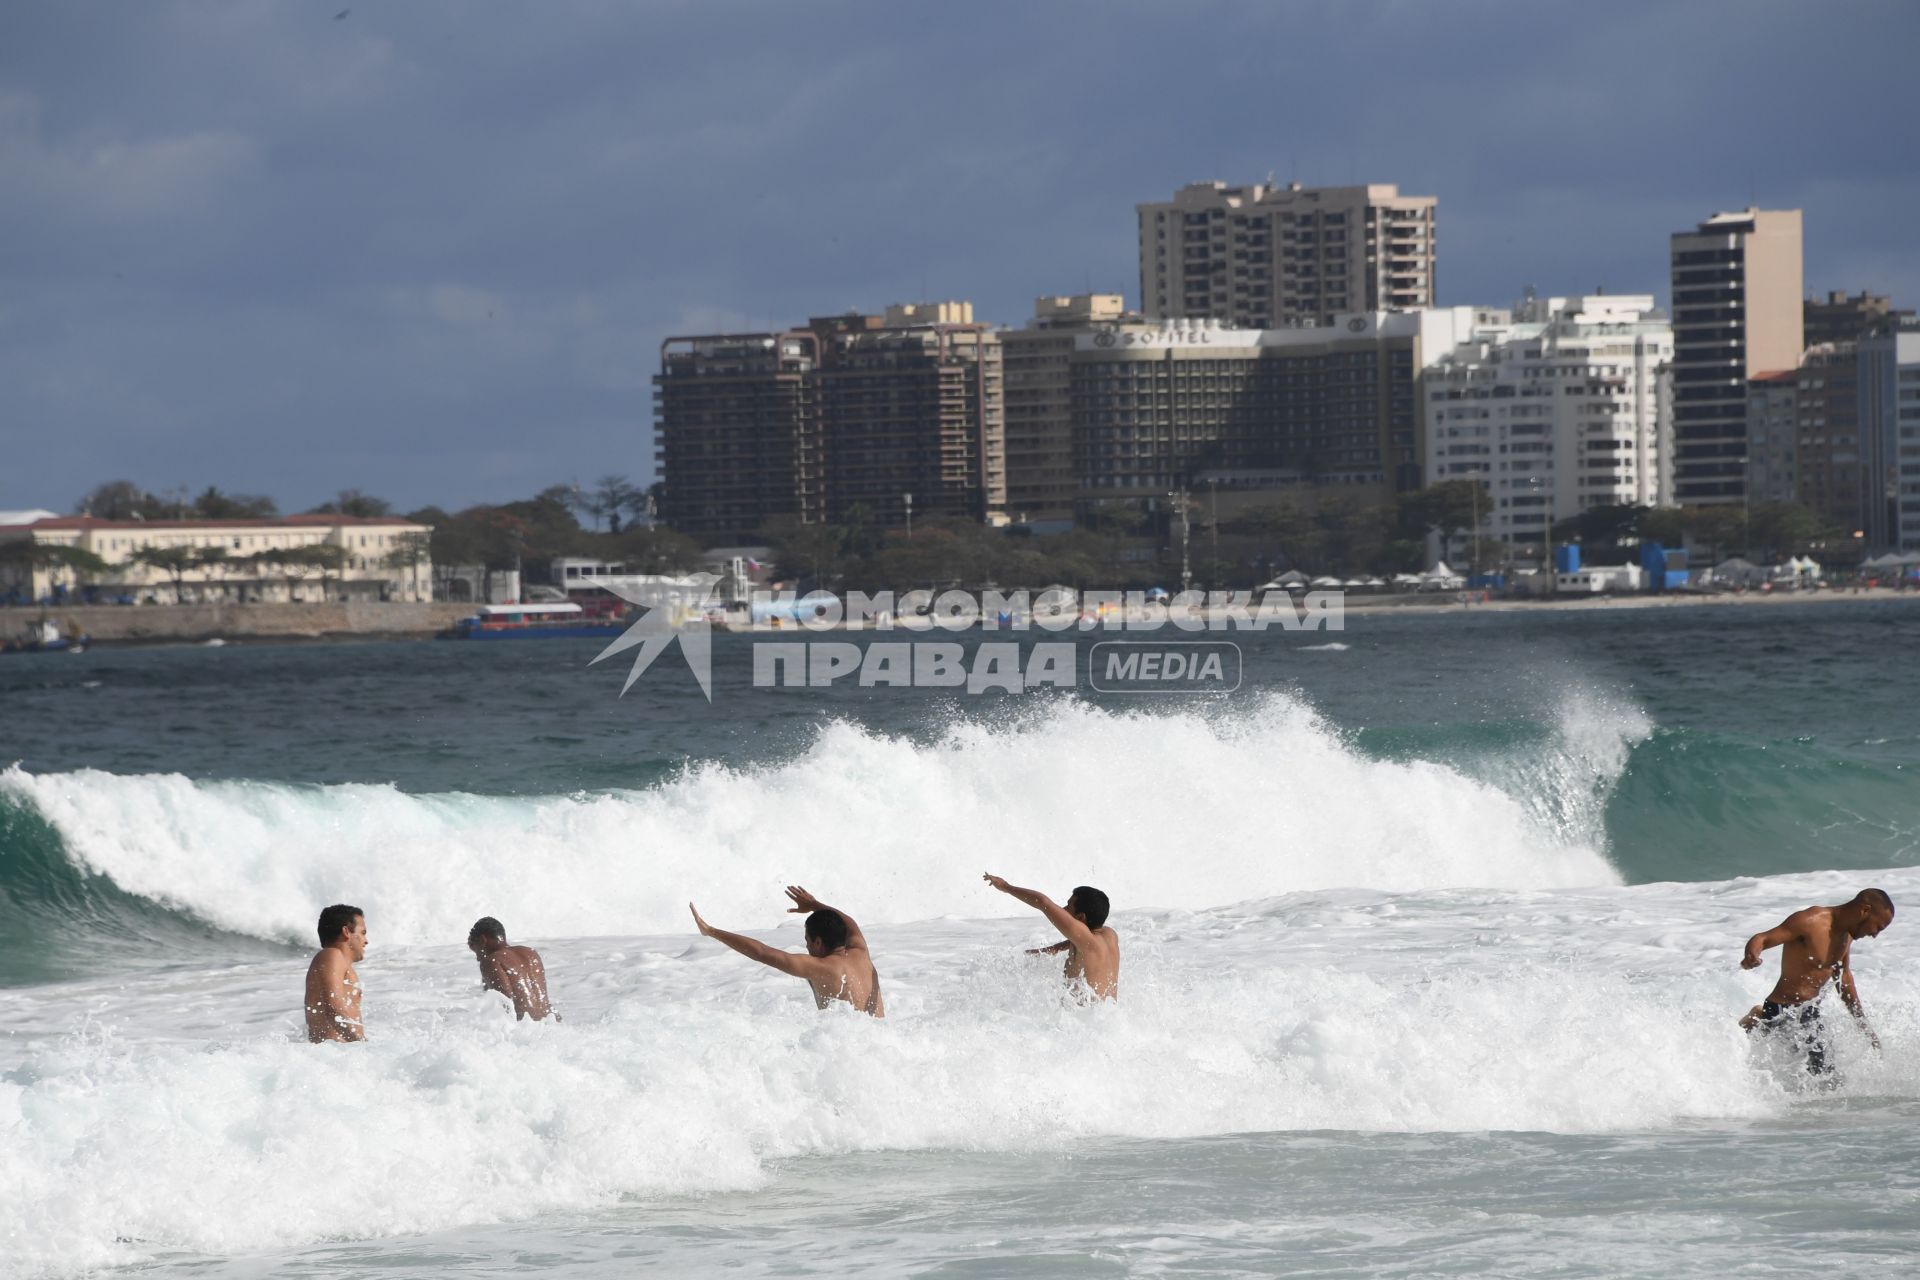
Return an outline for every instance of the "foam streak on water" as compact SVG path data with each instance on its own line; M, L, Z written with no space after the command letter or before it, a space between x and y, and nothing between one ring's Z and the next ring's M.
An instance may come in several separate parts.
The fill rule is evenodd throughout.
M1017 954L1047 936L1038 918L872 928L893 1018L814 1013L799 985L691 936L539 941L545 950L565 1025L513 1025L458 947L380 947L363 963L371 1044L336 1048L294 1043L300 961L6 992L0 1016L14 1031L0 1059L0 1233L17 1263L44 1274L180 1252L230 1254L524 1219L766 1186L776 1161L896 1152L1064 1152L1103 1138L1189 1139L1240 1133L1660 1132L1695 1123L1771 1123L1801 1104L1796 1073L1768 1071L1732 1024L1765 982L1735 968L1737 937L1789 908L1841 892L1837 876L1554 892L1302 893L1225 909L1128 913L1117 920L1128 947L1122 1004L1088 1010L1059 1002L1053 963ZM1850 1096L1870 1109L1920 1097L1920 985L1905 938L1893 932L1860 948L1861 983L1887 1049L1877 1057L1849 1033L1837 1043ZM1920 888L1920 872L1882 877L1897 897Z

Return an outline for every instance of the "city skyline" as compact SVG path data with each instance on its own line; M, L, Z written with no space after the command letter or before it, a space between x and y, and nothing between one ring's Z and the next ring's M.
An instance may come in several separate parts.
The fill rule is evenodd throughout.
M400 11L160 5L114 13L18 11L0 33L0 239L9 288L0 309L0 507L67 507L100 480L271 493L295 511L352 486L409 507L500 500L610 472L651 480L650 389L661 339L673 333L784 327L844 308L958 297L993 324L1023 324L1037 295L1116 291L1140 306L1135 208L1194 182L1388 183L1438 199L1438 303L1508 306L1529 283L1543 294L1650 293L1667 303L1668 237L1721 209L1805 209L1805 293L1871 290L1909 307L1920 294L1920 263L1900 217L1920 186L1913 141L1898 131L1900 67L1920 14L1864 2L1804 13L1785 6L1623 5L1602 29L1569 10L1285 5L1208 10L1205 21L1151 8L984 8L981 15L758 10L744 27L696 10L418 6ZM974 77L930 78L924 50L936 46Z

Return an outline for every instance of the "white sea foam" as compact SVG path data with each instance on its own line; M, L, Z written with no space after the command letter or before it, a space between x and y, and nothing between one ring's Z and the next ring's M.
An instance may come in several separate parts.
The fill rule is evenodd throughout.
M1641 1132L1706 1119L1743 1123L1786 1114L1805 1078L1765 1069L1732 1023L1767 981L1734 967L1740 937L1796 905L1833 898L1852 882L1828 875L1728 883L1555 891L1296 894L1225 909L1122 914L1123 1002L1090 1009L1061 1004L1055 962L1017 954L1046 933L1038 919L870 927L894 1016L877 1023L847 1011L816 1015L800 985L692 936L543 942L564 1025L512 1024L496 997L478 994L471 959L456 947L374 948L362 965L372 1043L320 1049L293 1042L300 960L0 993L0 1018L16 1032L0 1046L0 1235L12 1266L52 1275L181 1251L227 1254L504 1221L682 1193L754 1187L773 1175L769 1161L857 1152L1060 1150L1113 1134L1165 1139L1266 1130ZM1856 958L1886 1051L1877 1058L1843 1025L1836 1050L1858 1100L1920 1097L1920 984L1906 937L1892 930ZM1920 870L1879 876L1900 898L1920 888Z
M993 909L970 896L980 869L998 870L1062 893L1075 882L1114 886L1119 904L1196 908L1303 890L1342 887L1406 890L1452 886L1539 888L1613 883L1594 803L1624 768L1624 751L1596 759L1589 738L1618 743L1623 729L1569 717L1553 749L1567 766L1544 783L1579 793L1536 813L1519 790L1436 763L1369 760L1302 703L1271 695L1246 712L1120 714L1070 702L1008 723L956 722L930 743L887 736L842 722L825 726L800 756L761 768L706 764L649 790L533 799L409 794L388 786L301 786L84 772L38 776L14 768L0 775L0 790L29 801L58 829L70 859L125 889L234 932L303 941L321 904L343 900L366 908L377 937L412 944L458 938L479 914L502 915L520 932L550 936L628 935L680 928L688 898L747 923L772 923L765 888L796 881L825 892L857 883L864 919L899 922Z

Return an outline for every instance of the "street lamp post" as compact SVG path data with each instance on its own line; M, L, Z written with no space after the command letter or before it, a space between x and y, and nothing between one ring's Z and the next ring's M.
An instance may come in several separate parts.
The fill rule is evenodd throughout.
M906 538L911 541L912 531L912 521L913 495L909 492L902 495L902 499L905 511Z
M1217 478L1209 478L1210 500L1210 527L1211 549L1210 587L1216 588L1221 585L1217 580L1219 571L1218 542Z
M1187 593L1191 586L1191 575L1189 554L1190 532L1189 502L1184 492L1171 492L1167 495L1181 518L1182 548L1181 581L1183 594Z

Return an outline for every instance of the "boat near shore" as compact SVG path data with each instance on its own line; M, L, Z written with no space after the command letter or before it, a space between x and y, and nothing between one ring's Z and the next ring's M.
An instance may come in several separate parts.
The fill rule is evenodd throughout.
M52 618L43 617L27 625L17 636L0 643L0 652L51 652L56 651L83 652L90 638L84 633L68 634Z
M589 614L578 603L525 603L480 606L475 614L461 619L437 634L440 639L502 640L585 638L609 638L617 636L627 628L623 618Z

